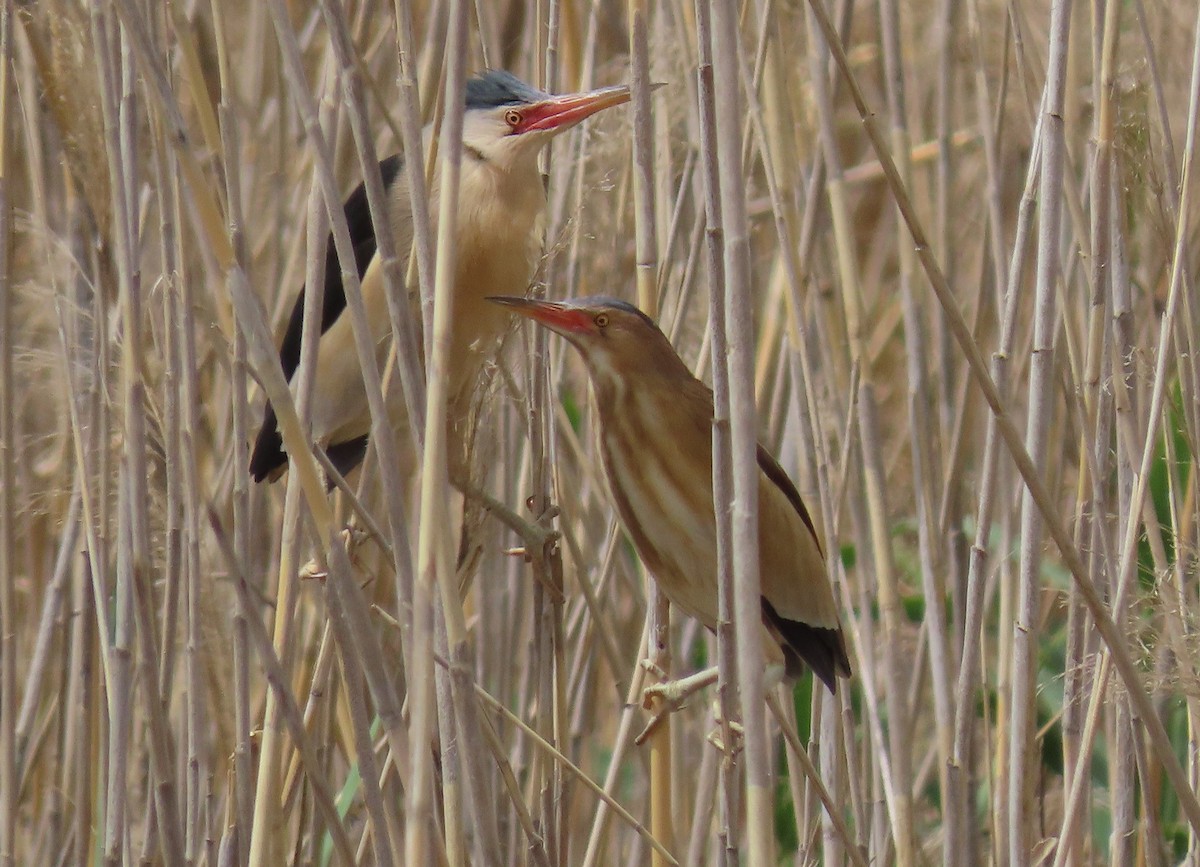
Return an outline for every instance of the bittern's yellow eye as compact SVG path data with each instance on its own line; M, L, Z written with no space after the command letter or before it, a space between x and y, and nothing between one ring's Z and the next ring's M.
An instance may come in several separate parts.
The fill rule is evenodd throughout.
M520 112L514 109L511 109L504 114L505 121L511 128L515 129L521 124L522 116Z
M603 329L609 324L609 316L605 313L599 313L594 318L594 322L597 327Z

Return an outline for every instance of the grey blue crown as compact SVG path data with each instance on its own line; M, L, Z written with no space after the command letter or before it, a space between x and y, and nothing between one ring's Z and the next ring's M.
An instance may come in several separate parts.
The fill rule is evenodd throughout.
M610 296L590 296L575 299L572 303L577 306L592 307L600 307L605 306L615 308L636 315L648 325L657 331L661 331L656 323L642 310L629 302Z
M466 110L494 108L506 105L528 104L544 100L548 95L524 82L507 71L501 70L488 70L469 80L466 86L465 105Z

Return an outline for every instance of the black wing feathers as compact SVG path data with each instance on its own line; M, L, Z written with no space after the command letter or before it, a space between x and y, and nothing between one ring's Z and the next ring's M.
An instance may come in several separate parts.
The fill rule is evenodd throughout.
M832 694L836 694L837 676L850 677L851 670L841 630L817 627L783 618L765 597L761 601L765 620L783 640L782 647L785 659L785 675L790 678L798 678L803 672L803 665L807 664L826 685Z
M375 233L364 183L360 184L346 200L343 207L354 249L357 270L360 277L364 275L377 249ZM256 439L248 470L257 483L276 473L287 462L273 407L267 402L263 422ZM325 285L322 309L321 334L328 330L345 309L346 301L338 257L331 232L326 241L325 262ZM280 349L280 360L285 377L290 381L299 363L303 322L305 292L302 288L292 310ZM403 166L403 157L399 153L382 161L379 166L385 190L391 187ZM365 450L365 437L361 444L356 442L350 452L361 455Z
M357 268L360 277L364 274L377 249L375 234L364 184L360 184L346 200L343 207L354 249ZM339 261L331 232L326 242L325 269L325 287L322 310L321 334L325 332L337 319L345 308L346 302ZM302 287L292 311L281 347L280 357L283 370L289 381L299 363L305 293ZM403 165L402 155L397 154L381 162L380 169L384 188L389 189Z
M835 695L837 675L850 677L851 670L841 629L822 628L787 619L780 615L764 596L762 600L764 619L782 638L787 676L793 678L800 676L805 662ZM760 444L757 448L757 462L769 481L781 491L792 505L811 534L818 550L825 555L812 520L800 495L791 479L771 454Z

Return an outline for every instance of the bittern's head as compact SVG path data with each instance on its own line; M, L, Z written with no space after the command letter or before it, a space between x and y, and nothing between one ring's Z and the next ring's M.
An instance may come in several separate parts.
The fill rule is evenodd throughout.
M559 301L548 301L496 295L489 300L506 306L563 336L581 352L593 379L602 382L613 381L627 383L633 379L654 375L691 377L690 372L654 321L636 307L622 300L601 296Z
M463 140L464 146L484 160L509 169L522 160L533 160L543 145L551 138L599 111L629 101L630 93L628 86L617 86L576 94L552 95L534 88L504 70L490 70L470 80L466 86Z

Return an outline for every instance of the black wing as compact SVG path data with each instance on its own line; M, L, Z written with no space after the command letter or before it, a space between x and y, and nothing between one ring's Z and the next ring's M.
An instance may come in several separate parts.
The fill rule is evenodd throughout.
M364 183L360 184L346 200L343 207L354 249L356 265L360 278L364 275L377 249L375 233ZM249 470L254 480L260 482L276 473L287 461L273 408L268 401L250 460ZM340 265L331 233L326 241L325 262L325 285L322 309L321 334L329 329L345 309L346 301ZM305 292L302 288L292 310L280 350L281 367L289 382L299 363L301 347ZM385 190L390 188L403 166L403 155L397 154L382 161L379 166ZM365 450L365 438L361 445Z
M805 663L828 688L832 694L836 694L837 676L851 677L851 669L841 630L814 626L782 617L764 596L761 600L764 621L782 638L781 648L785 659L785 674L788 678L797 679L802 675Z

